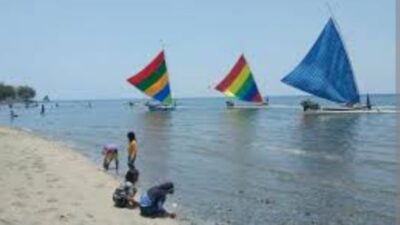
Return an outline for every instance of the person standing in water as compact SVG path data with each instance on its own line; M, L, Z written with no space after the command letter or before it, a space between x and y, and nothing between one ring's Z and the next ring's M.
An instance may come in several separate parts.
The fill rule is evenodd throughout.
M45 107L43 103L41 106L41 109L40 114L43 115L45 114Z
M113 161L115 161L115 165L117 173L118 173L119 160L118 159L118 146L114 144L106 144L103 148L102 154L104 155L103 166L105 170L108 170L109 168L110 163Z
M132 130L130 133L129 131L127 135L128 141L128 170L125 176L125 180L130 182L135 185L138 180L139 176L139 171L136 169L135 164L136 157L137 153L137 144L135 134Z
M127 135L128 141L128 166L132 165L133 167L135 162L137 153L137 144L135 134L133 131L129 131Z

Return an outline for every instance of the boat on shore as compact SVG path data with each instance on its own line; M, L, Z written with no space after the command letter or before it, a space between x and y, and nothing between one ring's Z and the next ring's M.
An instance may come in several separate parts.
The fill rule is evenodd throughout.
M369 95L367 95L365 104L361 103L360 95L355 78L352 66L342 38L334 18L330 18L324 28L317 40L304 58L297 67L281 80L284 83L298 89L313 95L342 105L335 107L321 107L318 103L308 99L301 102L303 109L306 114L327 114L332 113L336 114L343 113L378 113L382 112L378 107L372 106Z
M176 107L172 98L169 81L169 77L167 69L164 51L161 51L146 67L136 74L132 76L127 79L128 82L133 85L145 94L152 98L154 101L145 103L149 110L150 111L170 111L175 109Z
M240 100L248 104L237 104L232 100L227 100L226 105L227 109L258 109L267 108L268 104L268 99L264 99L261 95L256 84L249 66L243 54L242 54L234 66L228 74L215 88L218 91L222 93L231 98Z

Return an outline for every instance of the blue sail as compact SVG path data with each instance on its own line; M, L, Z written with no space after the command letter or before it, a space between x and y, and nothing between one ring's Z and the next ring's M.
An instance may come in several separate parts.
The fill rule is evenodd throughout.
M318 39L301 63L290 73L282 79L282 82L319 97L335 102L352 104L360 102L360 98L357 86L354 77L352 68L347 54L339 33L336 28L333 20L329 19Z

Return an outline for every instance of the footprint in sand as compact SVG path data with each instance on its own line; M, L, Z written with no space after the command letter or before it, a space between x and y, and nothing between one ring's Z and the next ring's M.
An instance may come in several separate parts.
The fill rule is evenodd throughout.
M25 200L30 198L30 197L27 193L23 192L18 192L16 196L18 199L25 199Z
M32 176L28 173L26 173L24 174L26 179L28 180L32 180Z
M101 188L105 187L106 184L104 183L98 183L100 184L96 184L95 187L97 188Z
M58 200L54 198L51 198L47 199L47 202L50 203L54 203L58 202Z
M25 204L24 203L20 201L15 201L17 202L12 202L11 205L18 208L24 208L25 206Z
M82 204L79 202L72 202L71 205L76 206L80 206Z
M68 214L62 214L58 216L58 218L60 221L67 222L76 217L72 214L70 213L66 213Z
M50 178L52 179L47 179L47 182L52 183L58 182L60 179L58 178Z
M8 225L12 225L14 224L10 221L2 218L0 218L0 224Z
M57 208L52 207L43 209L37 211L37 213L44 214L44 213L48 213L52 212L57 211Z
M26 170L28 168L26 166L22 165L23 166L19 166L17 169L21 171L22 170Z

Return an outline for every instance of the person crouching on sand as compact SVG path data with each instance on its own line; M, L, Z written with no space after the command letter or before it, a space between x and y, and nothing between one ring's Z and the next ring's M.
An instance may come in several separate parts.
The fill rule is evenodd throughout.
M134 197L137 192L137 190L134 185L130 182L127 181L122 184L114 191L113 196L114 205L117 207L122 208L135 208L140 204L134 200Z
M118 157L118 146L114 144L106 144L103 148L102 154L104 155L103 166L105 170L108 170L109 168L110 163L113 161L115 161L116 171L118 171L119 162Z
M139 204L142 216L147 217L153 218L160 217L166 217L175 218L177 214L167 212L164 208L163 205L165 203L167 194L173 194L174 192L174 186L172 182L167 182L160 185L152 187L146 192L141 195Z

